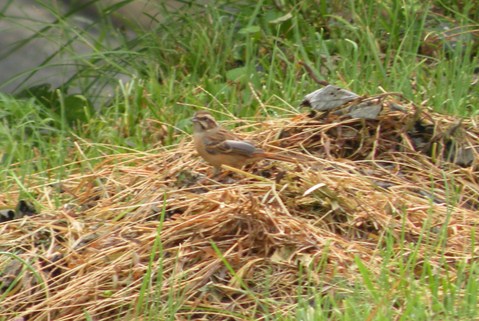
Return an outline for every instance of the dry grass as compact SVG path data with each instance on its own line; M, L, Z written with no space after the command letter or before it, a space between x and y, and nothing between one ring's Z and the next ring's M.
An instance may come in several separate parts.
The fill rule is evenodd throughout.
M263 313L282 315L294 310L298 301L297 290L306 281L328 291L334 290L334 282L339 278L354 283L359 276L354 257L359 257L374 274L385 264L379 254L387 236L392 236L400 260L405 260L420 242L416 270L419 276L425 259L440 272L446 261L452 271L456 262L466 262L479 254L471 242L471 236L478 223L479 191L476 163L464 168L447 161L447 153L471 145L476 153L479 131L474 121L463 121L458 127L456 120L425 111L420 113L408 105L408 112L386 110L379 120L351 120L329 115L319 120L300 115L293 118L273 119L257 126L250 136L268 150L282 150L289 154L306 155L296 164L263 161L242 171L235 171L217 181L207 178L212 169L196 156L188 139L170 149L158 149L151 152L108 156L95 168L85 169L62 182L61 191L33 176L29 187L43 206L41 214L0 225L0 271L4 270L0 318L22 317L26 320L85 320L85 312L95 320L134 319L132 306L140 306L140 293L151 294L159 314L168 312L167 303L173 301L181 308L174 319L242 320L261 319ZM309 274L309 278L299 278L299 270ZM85 143L78 148L92 148Z

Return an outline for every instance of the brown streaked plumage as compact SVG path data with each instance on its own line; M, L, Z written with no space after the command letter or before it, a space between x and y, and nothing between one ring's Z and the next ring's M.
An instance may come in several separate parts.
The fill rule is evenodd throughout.
M245 164L263 159L270 159L291 162L296 161L292 158L272 153L268 153L256 147L251 143L241 139L233 133L221 127L210 113L206 111L197 111L192 119L193 125L193 137L195 147L200 156L215 168L215 175L221 171L221 165L226 165L237 168L242 168Z

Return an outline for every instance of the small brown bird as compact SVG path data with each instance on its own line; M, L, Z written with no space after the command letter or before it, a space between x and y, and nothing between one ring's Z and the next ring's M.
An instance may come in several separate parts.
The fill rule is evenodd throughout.
M237 168L241 168L248 163L254 162L263 159L269 159L290 162L295 162L294 158L266 152L256 147L250 142L242 140L231 132L221 127L210 113L206 111L197 111L192 119L194 127L193 132L194 144L199 155L214 167L216 176L221 170L221 165L226 165Z

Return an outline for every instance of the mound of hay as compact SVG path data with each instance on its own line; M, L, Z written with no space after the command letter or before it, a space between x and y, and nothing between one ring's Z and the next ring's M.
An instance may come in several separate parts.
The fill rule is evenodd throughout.
M79 172L55 186L32 177L29 187L43 206L41 214L0 224L1 318L23 320L84 320L87 315L94 320L134 319L135 307L144 302L162 315L171 310L171 303L178 306L176 320L232 320L261 319L262 309L282 315L295 312L300 294L295 290L307 282L324 289L341 278L353 284L359 275L355 259L359 259L375 274L384 263L379 254L387 238L392 239L399 255L406 256L420 242L416 271L420 274L425 259L439 273L446 263L453 272L456 262L466 262L479 254L471 242L471 235L478 223L479 189L475 161L461 167L451 155L459 151L476 154L479 131L473 122L462 122L429 112L419 113L410 106L407 111L389 110L375 120L351 119L333 115L315 119L302 115L260 123L250 135L264 149L302 157L297 164L263 161L215 180L207 177L213 170L195 154L189 138L169 149L158 149L150 152L106 156L103 162L93 169L78 163ZM14 198L14 193L3 196Z

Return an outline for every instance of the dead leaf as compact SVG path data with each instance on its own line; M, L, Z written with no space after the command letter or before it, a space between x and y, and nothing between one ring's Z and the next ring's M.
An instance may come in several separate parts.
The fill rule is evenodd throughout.
M308 106L315 110L321 111L325 111L330 110L343 105L360 97L360 96L352 92L333 85L329 85L321 89L315 91L305 96L304 101L300 104L303 106Z

